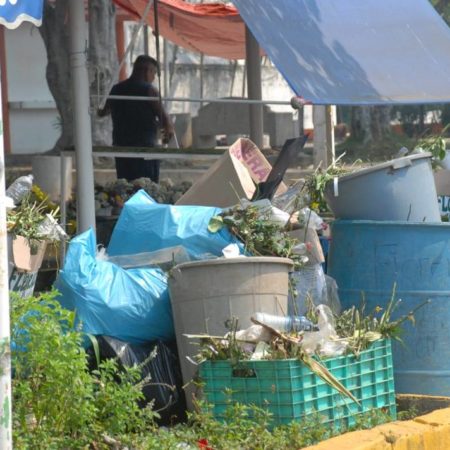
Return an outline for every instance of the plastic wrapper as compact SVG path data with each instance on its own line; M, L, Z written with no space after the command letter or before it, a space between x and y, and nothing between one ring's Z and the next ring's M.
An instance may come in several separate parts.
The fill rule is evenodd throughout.
M309 227L315 230L323 230L326 226L322 218L314 211L307 207L306 207L299 210L298 220L299 224L303 227Z
M316 264L311 266L306 266L297 271L290 274L290 276L295 285L296 297L290 296L288 304L288 315L297 315L304 316L308 312L308 308L311 303L317 306L323 304L328 306L334 314L339 314L341 309L339 298L337 292L337 286L335 281L331 277L327 277L324 272L321 264Z
M335 315L339 315L342 309L338 293L338 287L335 279L325 274L326 287L327 293L327 301L326 303L330 308Z
M344 341L338 341L338 336L336 333L334 323L333 314L330 308L326 305L320 305L317 307L318 321L318 325L319 331L307 332L304 333L301 345L303 350L310 354L318 353L320 355L324 357L333 357L342 355L345 351L348 344Z
M264 342L269 342L272 336L271 332L262 326L260 325L252 325L246 329L237 331L235 335L236 339L249 342L256 343L263 341Z
M159 423L163 425L168 425L184 419L186 406L182 386L181 372L175 343L152 342L143 344L132 344L107 336L98 336L99 351L101 360L113 358L117 360L120 366L125 367L139 366L141 370L142 380L148 379L143 388L145 400L141 406L149 402L154 401L153 408L161 416ZM95 365L93 351L90 349L92 365Z
M246 209L248 206L256 207L260 213L262 218L274 224L284 227L287 223L289 221L290 215L278 208L273 206L269 199L265 199L259 200L252 202L242 199L240 203L242 207Z
M174 332L172 314L168 291L167 278L164 272L158 268L144 268L124 269L110 262L96 259L96 241L93 231L89 230L73 239L70 243L64 265L55 284L56 288L61 292L60 301L63 306L77 312L77 319L81 322L83 331L96 335L109 335L133 344L157 340L174 340Z
M126 255L108 256L109 261L125 269L140 267L159 267L164 270L168 270L174 266L181 263L190 261L191 259L182 245L163 249L152 252L136 253L138 254Z
M64 241L68 239L68 236L61 226L57 222L54 217L47 213L44 221L39 225L38 230L38 234L47 240L52 241Z
M240 251L240 247L236 244L230 244L222 250L222 253L225 258L245 257L245 255L242 255Z
M300 180L288 188L286 192L273 198L272 201L272 205L290 214L299 209L304 207L308 203L308 199L306 195L302 195L302 191L304 184L304 180Z
M140 190L126 202L113 232L108 249L109 256L130 255L145 252L151 252L180 245L185 248L190 258L195 259L204 259L204 254L210 254L221 257L223 248L232 243L240 243L225 227L218 232L212 233L208 231L208 225L211 218L221 212L220 208L202 206L169 205L156 203L145 191Z

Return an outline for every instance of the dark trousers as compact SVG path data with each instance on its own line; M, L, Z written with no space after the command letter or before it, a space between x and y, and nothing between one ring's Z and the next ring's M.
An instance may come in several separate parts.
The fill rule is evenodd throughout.
M116 171L118 179L123 178L129 181L131 181L141 177L150 178L153 182L157 183L159 182L160 160L146 160L143 158L124 158L115 158Z

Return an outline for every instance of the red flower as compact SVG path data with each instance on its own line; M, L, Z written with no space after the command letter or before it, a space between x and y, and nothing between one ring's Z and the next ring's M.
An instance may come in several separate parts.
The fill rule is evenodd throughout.
M213 448L209 446L207 439L200 439L198 442L198 448L201 450L213 450Z

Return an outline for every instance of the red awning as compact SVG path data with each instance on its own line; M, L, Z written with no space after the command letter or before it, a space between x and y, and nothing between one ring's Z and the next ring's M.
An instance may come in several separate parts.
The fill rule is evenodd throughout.
M161 36L182 47L192 51L199 52L212 56L216 56L228 59L245 59L245 25L237 9L223 4L191 4L181 0L158 0L158 13L159 29ZM145 11L148 0L114 0L115 3L136 18L140 18ZM154 13L152 8L145 21L154 29Z

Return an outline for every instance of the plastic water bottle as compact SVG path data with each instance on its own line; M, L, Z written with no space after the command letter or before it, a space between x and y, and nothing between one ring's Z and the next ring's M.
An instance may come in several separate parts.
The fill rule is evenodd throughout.
M26 194L30 192L33 184L33 175L29 174L29 175L19 177L7 188L6 192L6 196L12 199L17 206Z
M254 317L257 321L269 326L281 332L290 332L309 331L313 331L317 329L315 325L304 316L279 316L266 313L258 312L254 314Z

